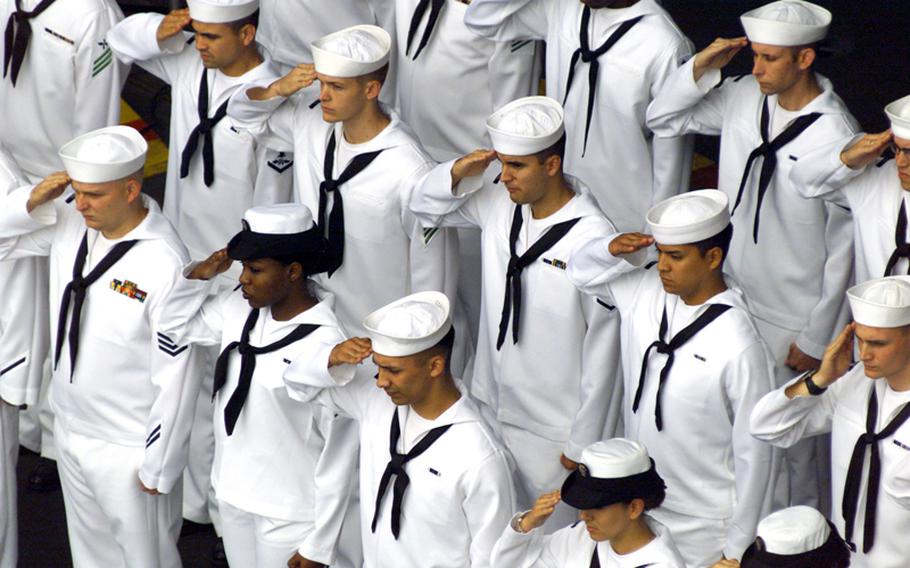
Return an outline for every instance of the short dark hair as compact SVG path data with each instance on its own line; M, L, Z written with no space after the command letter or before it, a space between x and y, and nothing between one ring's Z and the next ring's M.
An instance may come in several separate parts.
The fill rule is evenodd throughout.
M566 135L564 132L558 141L547 148L536 153L536 156L539 164L543 164L551 156L555 155L559 157L562 162L564 158L566 146Z
M666 491L665 487L662 487L654 493L650 495L638 497L638 498L643 500L644 504L644 510L647 511L661 506L665 499L666 495ZM631 504L631 501L626 501L625 506Z
M364 83L371 81L378 81L380 85L384 85L389 71L389 63L387 63L380 68L371 72L365 74L359 77Z
M455 337L455 329L453 325L447 333L434 345L424 352L427 358L442 354L445 358L445 366L444 370L447 375L451 374L451 360Z
M298 253L298 254L268 257L286 267L296 262L301 265L304 276L308 277L325 271L325 260L323 255L308 252L304 253Z
M692 244L697 247L703 258L709 250L716 247L720 248L722 252L721 269L727 257L733 233L733 224L729 223L725 229L713 236Z
M243 27L247 25L251 25L258 29L259 23L259 11L258 8L255 12L241 19L226 23L228 26L232 28L235 32L239 32Z

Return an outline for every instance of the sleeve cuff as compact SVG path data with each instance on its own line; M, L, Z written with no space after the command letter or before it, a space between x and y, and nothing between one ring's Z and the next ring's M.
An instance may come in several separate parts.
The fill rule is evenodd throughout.
M798 337L795 343L800 350L807 355L816 359L821 360L823 356L827 346L809 339L808 335L804 330Z

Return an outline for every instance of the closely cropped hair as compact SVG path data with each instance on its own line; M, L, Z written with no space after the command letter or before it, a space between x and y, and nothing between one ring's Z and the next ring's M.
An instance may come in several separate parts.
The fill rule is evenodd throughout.
M721 249L723 256L721 263L721 269L726 260L728 253L733 233L733 225L731 222L723 231L707 239L692 244L699 249L700 254L703 256L711 249L717 247Z
M559 157L561 161L564 161L565 150L566 146L566 135L564 132L558 141L549 147L537 153L536 156L539 164L543 164L549 157L555 155Z
M377 81L383 86L385 82L389 71L389 64L387 63L382 67L376 70L366 74L359 78L365 83L371 81Z
M227 25L231 27L235 32L239 32L243 27L247 25L251 25L258 29L259 23L259 11L258 8L255 12L246 17L236 21L230 22Z
M442 353L445 357L445 374L451 374L451 360L455 337L455 327L453 325L444 337L441 339L433 346L426 351L427 357L431 357Z

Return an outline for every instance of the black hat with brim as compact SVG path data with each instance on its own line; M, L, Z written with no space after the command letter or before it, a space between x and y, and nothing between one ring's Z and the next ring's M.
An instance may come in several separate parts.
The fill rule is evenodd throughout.
M302 233L284 234L278 234L258 233L246 228L235 235L230 241L227 248L228 255L231 259L241 261L254 260L266 258L296 258L309 269L321 266L327 249L327 242L316 227ZM322 271L321 268L315 272Z
M742 568L837 568L849 566L850 550L833 525L829 520L830 532L828 540L819 548L798 554L786 555L772 553L766 550L763 540L759 537L744 553L741 564Z
M629 502L636 498L645 499L660 493L666 489L664 481L656 471L653 458L650 469L645 472L621 478L603 478L591 477L585 464L579 464L578 468L570 474L563 484L561 491L561 499L570 506L580 510L596 509L605 507L617 503Z

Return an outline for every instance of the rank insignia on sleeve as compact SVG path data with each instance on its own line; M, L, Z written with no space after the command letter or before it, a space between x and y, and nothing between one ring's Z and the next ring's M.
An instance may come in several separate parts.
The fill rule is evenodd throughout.
M104 40L98 42L98 46L102 52L93 60L92 78L96 76L109 66L110 66L113 61L113 54L111 49L106 41Z
M533 40L518 40L511 43L510 48L511 53L515 53L519 51L523 48L527 46L532 46L530 49L533 50L533 44Z
M113 279L110 284L111 289L118 293L126 296L129 298L138 300L140 303L144 303L147 297L147 292L138 288L138 285L128 280L122 281L117 279Z
M440 229L435 227L433 228L427 228L423 229L423 236L424 246L428 246L431 241L438 233Z
M267 162L268 166L272 169L280 174L283 173L291 167L293 166L293 160L288 158L284 152L280 152L276 158L272 160Z
M567 265L564 261L557 259L550 259L544 258L541 260L545 263L558 269L565 270L567 269Z

